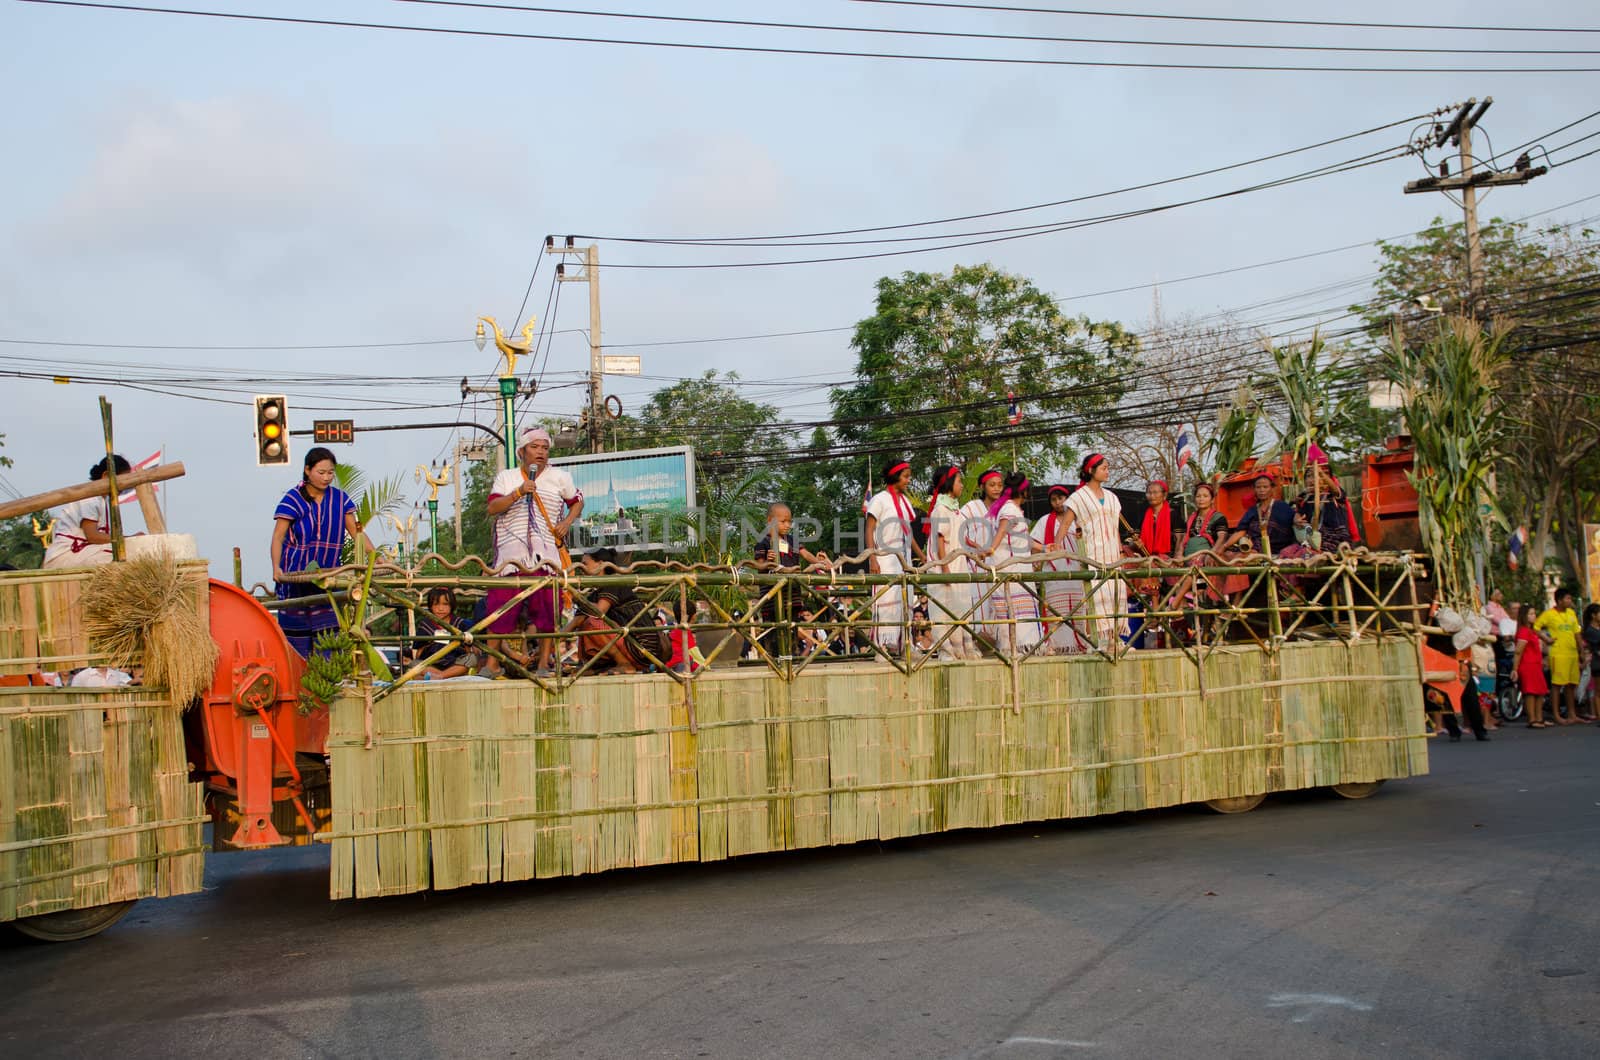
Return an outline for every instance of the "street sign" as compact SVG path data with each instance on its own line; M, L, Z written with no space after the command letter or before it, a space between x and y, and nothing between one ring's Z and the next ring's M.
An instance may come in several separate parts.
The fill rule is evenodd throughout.
M345 419L341 420L313 420L313 436L315 444L352 443L354 430L353 420Z
M635 376L641 374L641 358L636 355L602 355L602 373L612 375L631 375Z

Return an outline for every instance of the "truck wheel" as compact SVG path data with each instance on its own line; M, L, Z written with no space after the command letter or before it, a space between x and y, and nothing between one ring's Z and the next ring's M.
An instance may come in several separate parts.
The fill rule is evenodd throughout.
M124 917L136 902L131 900L99 906L37 915L18 919L10 925L19 933L33 940L45 942L64 942L80 940L100 933Z
M1384 781L1380 780L1372 782L1339 784L1331 787L1332 792L1342 798L1355 800L1370 797L1380 788Z
M1265 793L1252 795L1240 796L1208 800L1204 804L1208 809L1220 814L1235 814L1248 812L1254 809L1262 803L1266 797Z

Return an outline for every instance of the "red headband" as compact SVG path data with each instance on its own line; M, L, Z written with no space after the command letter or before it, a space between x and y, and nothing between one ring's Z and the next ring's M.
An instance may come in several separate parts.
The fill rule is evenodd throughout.
M1157 479L1158 480L1153 480L1147 485L1152 486L1160 486L1164 492L1170 493L1170 488L1168 484L1165 480Z
M984 482L991 478L1003 478L1002 472L996 469L992 469L981 474L979 481Z
M885 479L892 479L905 470L910 469L910 463L902 461L889 467L885 474Z
M1070 488L1064 485L1057 484L1050 487L1046 496L1059 493L1065 496L1070 496L1071 492Z
M1085 470L1092 471L1107 459L1102 454L1094 453L1089 456L1085 461L1084 466Z
M943 469L935 480L934 492L936 493L951 482L962 472L958 466L952 465Z

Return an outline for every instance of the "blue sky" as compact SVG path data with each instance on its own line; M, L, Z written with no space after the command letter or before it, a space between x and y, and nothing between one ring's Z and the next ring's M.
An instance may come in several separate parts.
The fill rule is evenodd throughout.
M195 352L0 344L0 367L152 378L151 366L202 380L204 400L90 383L0 380L8 485L24 494L79 480L100 449L97 394L115 402L119 450L134 460L163 445L190 470L169 495L173 528L194 532L219 573L237 544L251 579L263 577L272 506L297 475L253 466L249 393L288 390L294 426L342 413L361 424L456 418L461 375L482 381L496 366L469 341L480 312L512 322L546 233L689 236L834 229L915 221L1067 198L1229 163L1385 123L1474 95L1496 97L1483 126L1503 148L1592 111L1600 74L1318 74L987 66L689 52L248 23L0 2L0 136L10 147L0 200L0 340L207 346ZM1073 295L1158 282L1167 316L1213 313L1364 276L1374 259L1365 249L1188 283L1178 277L1405 233L1454 208L1442 197L1400 194L1420 168L1410 159L1233 200L1036 239L883 260L735 271L604 271L604 340L622 344L844 327L868 314L879 275L984 260L1031 277L1074 311L1139 327L1151 312L1150 289L1079 299ZM994 32L1237 41L1600 48L1600 37L1293 29L889 8L831 0L758 4L573 0L595 9ZM197 3L187 7L567 34L859 47L861 38L438 8L379 1ZM843 331L787 339L638 348L648 377L737 369L749 380L839 380L854 362ZM587 366L583 287L563 285L537 411L573 414L582 398L571 375ZM1600 26L1589 4L1406 4L1405 21ZM1522 216L1593 194L1600 156L1487 198L1485 215ZM1120 209L1292 172L1403 140L1402 130L1246 171L1111 200ZM340 453L374 474L406 473L450 444L444 432L367 434ZM1170 59L1175 50L915 40L866 41L888 51ZM1327 18L1325 5L1106 0L1103 9ZM1600 57L1304 56L1304 63L1600 66ZM730 252L600 243L603 263L725 261ZM803 420L825 414L825 389L750 388ZM453 344L308 351L223 350L227 346L383 344L432 340ZM611 378L607 385L632 409L663 380ZM1394 4L1339 4L1338 19L1393 19ZM275 378L362 375L375 384L272 385ZM1348 289L1290 302L1288 312L1347 305ZM545 262L526 313L543 313L550 286ZM1592 201L1548 215L1566 221L1599 212ZM490 408L467 405L465 417L494 423ZM1247 322L1282 314L1277 308L1238 314Z

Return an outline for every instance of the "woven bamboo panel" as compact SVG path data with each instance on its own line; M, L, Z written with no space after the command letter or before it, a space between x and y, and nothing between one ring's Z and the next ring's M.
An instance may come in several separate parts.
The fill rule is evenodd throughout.
M0 675L66 671L106 661L92 651L82 627L81 594L96 568L63 568L0 573ZM209 569L204 561L185 561L179 566L203 587ZM196 592L197 607L206 608L207 599L205 592Z
M375 704L368 748L364 700L347 695L333 705L330 739L334 803L332 895L350 897L698 860L1038 820L1090 816L1279 790L1422 774L1427 770L1416 647L1397 637L1350 646L1337 642L1293 643L1274 656L1246 646L1210 651L1199 664L1177 651L1137 652L1115 663L1094 657L929 665L911 676L873 664L817 667L787 684L758 669L718 669L684 687L666 676L595 677L556 694L520 681L417 686Z
M0 921L133 899L191 893L200 890L203 870L203 788L189 781L180 711L158 690L34 688L0 688Z

